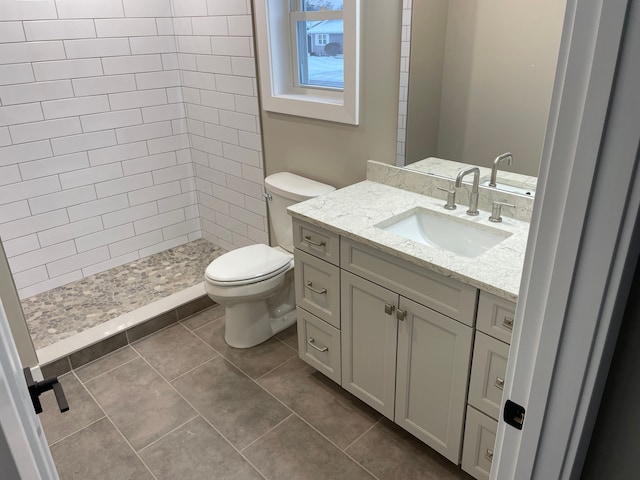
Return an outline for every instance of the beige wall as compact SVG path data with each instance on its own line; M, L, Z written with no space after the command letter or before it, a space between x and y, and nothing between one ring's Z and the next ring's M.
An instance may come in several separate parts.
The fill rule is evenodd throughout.
M449 0L412 0L412 16L417 22L411 33L411 58L409 74L409 85L410 99L407 110L407 133L405 162L409 164L425 158L425 152L437 152L441 101L448 8Z
M266 175L281 171L288 171L302 175L339 187L343 187L365 179L367 160L371 159L391 164L395 162L397 133L401 12L402 2L383 0L362 0L361 5L361 50L360 125L354 126L262 111L262 124Z
M11 274L2 243L0 241L0 299L5 310L22 365L25 367L31 367L36 366L38 362L33 345L24 317L22 309Z
M424 150L422 157L435 156L489 167L493 159L502 152L511 151L514 155L514 166L506 169L529 175L537 175L542 151L549 110L565 7L563 0L523 0L515 3L502 0L448 0L448 10L437 150ZM415 50L413 40L409 97L410 110L415 97L422 97L422 92L416 92L415 85L425 84L431 80L414 78L413 71L417 53L429 51L425 31L433 20L424 17L425 10L441 5L441 0L414 0L412 35L421 34L421 49ZM412 152L413 162L422 156L409 145L406 150ZM423 71L423 75L438 75L435 64L431 72ZM408 118L408 132L416 128Z

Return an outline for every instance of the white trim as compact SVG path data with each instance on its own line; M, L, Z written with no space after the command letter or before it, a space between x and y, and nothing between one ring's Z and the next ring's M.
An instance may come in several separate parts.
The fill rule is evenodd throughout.
M260 88L262 107L268 111L355 125L359 125L360 15L360 0L345 0L342 15L345 28L343 35L344 69L344 87L343 91L312 88L296 87L296 67L292 42L290 14L288 0L263 0L255 3L256 39L260 77ZM320 12L305 12L305 16L313 16ZM335 12L322 12L322 14L340 14Z
M576 478L580 473L585 447L603 384L602 369L609 361L619 322L616 314L626 300L629 278L624 266L627 259L637 258L638 247L629 241L640 205L637 193L639 180L635 173L637 158L628 151L639 146L637 127L640 111L621 112L620 105L614 102L607 118L627 4L624 0L614 2L568 0L559 61L529 240L506 378L504 396L526 407L524 430L517 431L500 420L491 479L553 479ZM613 130L621 113L629 118L620 120L634 126L630 132ZM627 100L621 106L633 107L635 102Z

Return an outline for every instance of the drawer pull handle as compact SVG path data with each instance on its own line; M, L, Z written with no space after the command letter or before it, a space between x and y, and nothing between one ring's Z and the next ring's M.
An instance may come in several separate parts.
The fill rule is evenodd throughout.
M504 379L499 377L496 377L496 379L494 383L495 387L496 387L501 390L503 390L504 386Z
M396 311L396 319L399 321L404 321L406 317L407 312L406 310L398 309Z
M305 235L304 238L309 244L317 246L322 247L326 246L326 242L324 241L317 242L312 240L310 235Z
M507 317L505 316L503 321L502 324L504 327L512 331L514 320L513 318Z
M312 282L311 281L307 281L305 284L305 287L313 292L317 294L325 294L327 293L327 289L325 288L317 289L312 286Z
M327 346L322 347L318 347L315 343L315 339L313 337L309 337L307 344L316 350L323 353L328 351L329 350Z
M485 454L485 458L490 462L492 462L493 456L493 451L489 449L487 449Z
M392 314L395 309L395 305L387 303L385 303L385 314L390 315Z

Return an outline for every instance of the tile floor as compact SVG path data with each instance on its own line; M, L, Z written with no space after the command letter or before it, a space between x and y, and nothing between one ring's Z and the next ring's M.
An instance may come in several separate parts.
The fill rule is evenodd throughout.
M160 299L202 282L206 266L217 257L225 253L224 249L204 239L199 239L111 269L82 279L22 300L22 306L35 348L40 349Z
M52 391L45 393L41 418L61 479L156 479L317 480L336 479L410 479L449 480L472 479L458 468L298 359L295 327L250 350L231 349L223 341L224 320L222 307L215 306L61 377L71 410L64 414L58 413Z

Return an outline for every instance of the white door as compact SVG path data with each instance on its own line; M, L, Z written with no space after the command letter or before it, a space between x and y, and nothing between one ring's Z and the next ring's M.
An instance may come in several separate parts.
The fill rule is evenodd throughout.
M56 480L58 476L39 419L35 413L27 388L22 368L2 303L0 303L0 457L2 468L2 478L8 480L30 479L37 480Z

